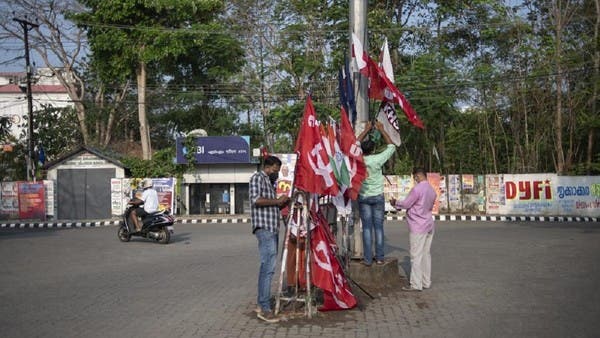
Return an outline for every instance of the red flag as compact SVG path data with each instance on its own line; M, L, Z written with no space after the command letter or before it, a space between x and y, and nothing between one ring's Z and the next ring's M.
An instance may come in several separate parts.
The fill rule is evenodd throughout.
M369 97L378 100L388 100L397 103L404 112L410 123L422 129L424 128L423 122L420 119L413 108L405 97L393 83L387 77L384 70L380 67L369 57L367 60L369 72Z
M340 147L342 152L347 156L349 161L350 181L349 187L346 192L351 200L356 200L363 182L367 174L366 167L364 162L362 150L358 141L357 140L346 113L342 106L340 129Z
M322 140L319 125L311 98L309 95L305 107L303 120L298 135L295 150L298 155L295 175L294 186L300 190L307 192L316 193L322 195L329 195L336 196L339 190L328 155Z
M357 305L356 299L352 293L342 268L335 256L334 251L335 245L330 233L328 236L327 222L320 213L312 212L311 215L313 222L318 222L311 234L311 276L313 284L323 290L324 294L324 305L318 310L322 311L341 310L351 309Z

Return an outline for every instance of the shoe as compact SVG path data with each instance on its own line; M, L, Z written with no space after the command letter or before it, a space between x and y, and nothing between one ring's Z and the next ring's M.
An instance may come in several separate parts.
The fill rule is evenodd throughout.
M361 260L360 263L361 264L364 266L369 267L373 264L370 264L366 262L363 260Z
M423 286L423 289L429 289L432 287L430 286L426 286L428 287Z
M376 263L378 265L384 265L385 264L384 260L377 260Z
M402 291L413 292L421 292L422 290L414 288L410 286L405 286L401 288Z
M274 315L272 311L262 311L258 313L257 312L257 317L262 320L269 323L275 323L279 322L280 319Z

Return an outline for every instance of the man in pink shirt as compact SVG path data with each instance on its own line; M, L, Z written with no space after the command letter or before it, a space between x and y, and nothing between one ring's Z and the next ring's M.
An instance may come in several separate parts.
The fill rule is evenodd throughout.
M430 251L434 230L434 221L432 215L432 211L435 200L437 196L435 191L427 181L426 172L421 168L415 168L413 171L413 177L417 184L413 187L406 198L402 201L398 201L393 198L389 201L397 210L406 209L406 216L409 228L409 237L411 262L410 285L401 289L404 291L421 291L431 286L431 256Z

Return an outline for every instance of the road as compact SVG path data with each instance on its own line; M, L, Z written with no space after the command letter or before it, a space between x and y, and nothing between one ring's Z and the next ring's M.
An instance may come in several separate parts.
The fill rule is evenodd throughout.
M256 240L250 233L249 223L197 224L178 224L171 245L162 245L138 238L123 244L116 239L117 226L81 228L0 228L0 336L6 337L419 337L600 337L600 225L592 222L439 222L433 244L433 283L431 289L420 293L406 293L396 290L376 294L375 300L363 300L361 308L343 312L321 313L314 319L293 319L276 324L267 324L258 320L253 313L258 265ZM386 221L386 256L399 258L402 274L407 267L408 245L406 225L404 221Z

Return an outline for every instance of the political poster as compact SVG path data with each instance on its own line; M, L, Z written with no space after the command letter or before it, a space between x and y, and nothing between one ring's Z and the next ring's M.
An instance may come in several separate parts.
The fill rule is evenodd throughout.
M19 219L25 219L46 220L45 195L45 191L43 182L18 182L19 214Z

